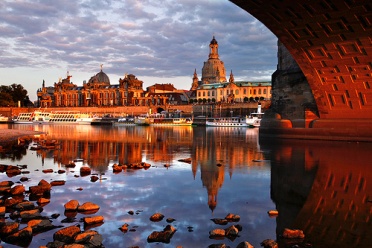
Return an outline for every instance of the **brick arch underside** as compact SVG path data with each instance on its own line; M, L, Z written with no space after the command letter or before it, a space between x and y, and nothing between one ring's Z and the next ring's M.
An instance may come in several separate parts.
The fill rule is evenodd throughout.
M248 12L260 21L277 36L290 52L306 77L311 88L318 108L321 119L363 118L372 118L372 5L371 1L345 0L329 0L309 1L287 0L229 0Z

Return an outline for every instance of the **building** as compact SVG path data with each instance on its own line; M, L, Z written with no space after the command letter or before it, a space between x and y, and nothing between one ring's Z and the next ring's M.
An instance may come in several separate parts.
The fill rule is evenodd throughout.
M224 102L228 103L237 102L245 102L250 101L267 100L271 98L271 82L261 82L239 81L235 81L233 73L231 72L229 77L229 81L226 80L226 76L224 63L219 59L218 48L218 43L214 36L209 45L210 49L209 58L204 64L202 70L202 76L200 82L199 80L195 68L191 90L193 92L189 97L195 102Z
M119 78L119 84L111 84L108 76L102 69L101 64L101 70L89 79L87 83L84 81L83 86L78 86L71 81L72 76L67 72L66 78L58 80L58 83L54 83L54 87L46 87L43 80L42 88L38 90L37 94L38 98L38 103L40 107L85 107L118 106L143 106L166 105L174 105L189 104L189 99L184 90L178 90L171 84L156 84L147 88L147 92L143 90L143 81L137 79L135 75L131 74L125 74L124 78Z

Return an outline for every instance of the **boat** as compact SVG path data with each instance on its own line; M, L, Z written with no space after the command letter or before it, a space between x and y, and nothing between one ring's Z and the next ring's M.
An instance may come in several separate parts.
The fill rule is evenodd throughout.
M113 125L116 126L121 126L136 125L135 120L134 122L134 118L130 117L120 117L122 118L118 118L117 121L113 122Z
M146 126L150 125L150 119L148 115L149 114L141 114L143 115L136 116L134 119L134 123L137 125L142 126Z
M206 122L206 126L223 127L249 127L249 125L247 122L247 117L221 117L219 118L207 119Z
M249 115L246 119L246 123L252 128L256 127L260 127L260 123L262 118L264 114L261 110L261 105L262 104L258 103L257 112L254 112Z
M166 111L162 111L161 113L151 114L147 114L139 116L135 119L136 126L137 125L144 125L165 126L190 126L194 123L193 122L191 118L182 117L180 112L178 111L177 111L173 113L169 113Z
M11 121L9 117L4 116L0 114L0 123L10 123Z
M48 124L85 124L89 125L97 118L95 115L89 114L81 113L78 111L54 111L50 112Z
M190 118L186 118L176 117L175 118L171 117L153 117L155 118L149 117L150 125L154 125L156 126L160 125L171 126L191 126L193 123L191 119Z
M48 112L40 111L36 110L38 111L29 112L25 112L21 113L14 119L14 123L17 124L28 124L41 123L46 122L47 117L49 114Z

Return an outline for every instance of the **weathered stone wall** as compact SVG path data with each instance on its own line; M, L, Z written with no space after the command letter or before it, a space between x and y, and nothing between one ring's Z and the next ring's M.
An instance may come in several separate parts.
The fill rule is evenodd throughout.
M276 118L283 119L287 119L291 121L293 127L305 127L305 120L308 115L304 113L312 113L316 116L318 116L318 110L310 87L304 75L292 56L281 42L278 42L278 67L276 71L272 76L272 96L271 113L276 115Z

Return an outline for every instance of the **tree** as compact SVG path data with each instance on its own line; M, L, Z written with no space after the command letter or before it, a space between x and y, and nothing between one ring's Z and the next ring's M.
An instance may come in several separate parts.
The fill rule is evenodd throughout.
M13 84L9 86L0 85L0 91L1 97L0 106L17 106L19 100L22 106L28 106L32 105L32 103L29 99L27 90L21 85L19 84Z

